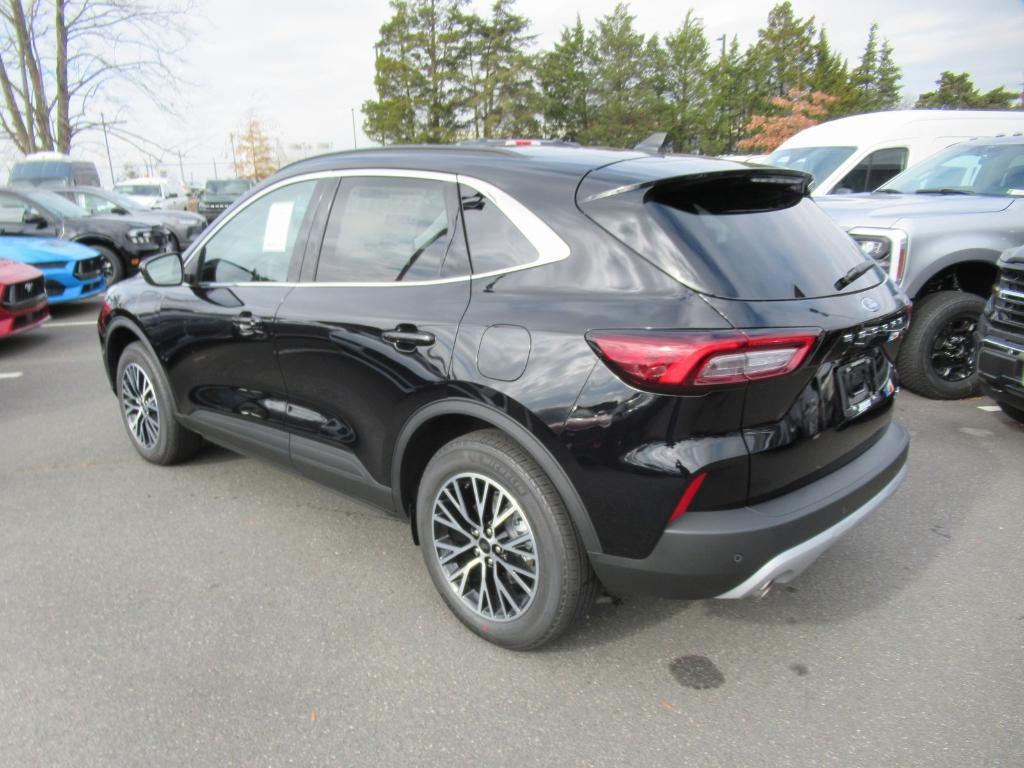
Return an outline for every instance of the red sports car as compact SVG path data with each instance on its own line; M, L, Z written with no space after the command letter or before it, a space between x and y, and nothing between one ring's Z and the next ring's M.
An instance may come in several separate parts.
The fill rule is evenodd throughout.
M33 267L7 259L0 259L0 338L20 333L40 325L49 318L49 307L45 291L43 274Z

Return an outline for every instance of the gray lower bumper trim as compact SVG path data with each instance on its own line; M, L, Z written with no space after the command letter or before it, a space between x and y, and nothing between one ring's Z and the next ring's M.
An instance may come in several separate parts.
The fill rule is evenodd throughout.
M736 599L759 595L773 582L786 583L797 577L821 555L850 529L873 511L895 491L905 476L906 465L888 484L865 504L833 526L796 546L777 555L746 580L734 588L718 596L719 599Z

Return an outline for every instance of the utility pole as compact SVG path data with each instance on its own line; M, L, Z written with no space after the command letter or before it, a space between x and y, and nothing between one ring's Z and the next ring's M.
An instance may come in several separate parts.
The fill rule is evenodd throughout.
M219 179L216 160L217 159L213 158L213 162L214 176L215 180Z
M184 173L182 154L179 149L178 154L180 174L180 180L183 184L185 180L185 171Z
M105 120L105 116L101 112L101 123L103 131L105 145L112 185L116 183L116 179L114 174L111 155L107 130L107 124Z
M357 147L356 131L355 112L354 108L351 108L351 117L353 137L353 148L356 149Z
M235 148L233 132L229 134L229 139L231 148L233 165L235 166L235 174L237 175L237 170L238 166Z
M716 41L721 40L721 57L724 59L726 55L726 36L723 32L723 34L715 39Z

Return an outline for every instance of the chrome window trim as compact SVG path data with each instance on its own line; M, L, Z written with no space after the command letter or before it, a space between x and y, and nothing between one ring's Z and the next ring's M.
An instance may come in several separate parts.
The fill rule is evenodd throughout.
M352 287L356 288L379 287L395 288L438 285L493 277L557 262L568 258L571 249L547 224L520 202L493 184L477 178L460 174L404 169L364 168L314 172L284 179L269 186L252 197L215 226L201 236L192 249L185 263L187 268L215 235L239 214L264 196L291 184L326 179L354 177L374 177L420 179L467 184L495 204L537 251L538 258L529 264L448 278L402 282L278 282L260 281L248 282L202 283L211 287Z

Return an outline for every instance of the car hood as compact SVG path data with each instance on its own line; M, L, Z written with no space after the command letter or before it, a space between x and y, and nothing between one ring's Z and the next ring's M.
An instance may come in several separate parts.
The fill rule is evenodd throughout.
M84 221L106 223L122 228L126 227L129 228L140 227L144 228L159 225L159 222L149 219L150 213L140 214L133 213L127 215L111 214L94 214L85 219L79 219L76 221Z
M94 214L94 216L114 217L121 221L129 221L142 223L148 225L185 224L206 224L205 219L197 214L184 211L155 210L141 211L133 210L126 214Z
M860 226L891 227L901 219L972 214L992 213L1004 210L1013 203L1014 198L993 196L975 196L930 194L926 195L908 194L871 193L862 195L830 195L815 200L836 222L845 228Z
M4 258L0 256L0 285L8 285L14 283L30 281L41 276L41 274L37 269L14 260Z
M146 208L151 208L156 205L161 201L161 197L151 196L128 195L124 195L137 204Z
M97 251L87 246L72 242L50 238L25 236L27 237L0 237L0 258L10 259L25 264L52 262L60 260L65 261L88 259L100 255Z

